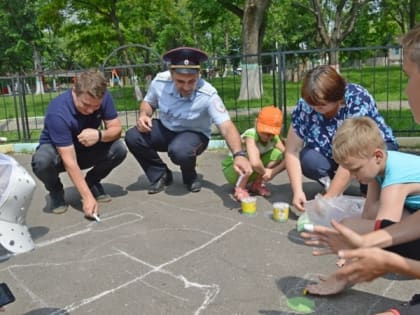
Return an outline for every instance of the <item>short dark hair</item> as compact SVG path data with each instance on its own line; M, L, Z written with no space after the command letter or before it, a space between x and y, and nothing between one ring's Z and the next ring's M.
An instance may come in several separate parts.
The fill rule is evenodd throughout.
M309 105L314 106L324 105L325 103L338 102L344 98L346 82L344 78L331 66L327 65L321 65L307 72L303 80L303 84L301 90L301 96Z

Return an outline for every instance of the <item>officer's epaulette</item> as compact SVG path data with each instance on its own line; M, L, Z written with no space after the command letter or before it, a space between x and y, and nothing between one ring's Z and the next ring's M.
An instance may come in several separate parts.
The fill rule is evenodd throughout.
M211 85L207 82L206 82L197 90L200 92L210 96L216 93L217 93L216 89Z
M160 72L155 76L155 80L164 81L170 81L172 80L171 77L170 71L163 71L165 72Z

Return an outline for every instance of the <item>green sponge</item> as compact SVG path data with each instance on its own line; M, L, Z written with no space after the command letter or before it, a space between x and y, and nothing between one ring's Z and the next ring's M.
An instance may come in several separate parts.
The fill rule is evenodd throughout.
M287 299L287 303L288 307L295 312L301 314L306 314L314 312L315 306L315 302L305 297L295 297Z

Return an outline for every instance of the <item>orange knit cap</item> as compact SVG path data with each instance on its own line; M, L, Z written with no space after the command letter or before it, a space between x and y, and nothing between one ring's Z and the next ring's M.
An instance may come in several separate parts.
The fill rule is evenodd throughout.
M261 132L275 135L279 135L282 127L283 119L283 114L281 110L274 106L269 106L262 108L257 117L256 124L257 131L261 133Z

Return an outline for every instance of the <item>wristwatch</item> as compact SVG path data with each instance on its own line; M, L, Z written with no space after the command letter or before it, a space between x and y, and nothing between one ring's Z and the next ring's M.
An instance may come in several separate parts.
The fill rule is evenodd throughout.
M246 151L242 150L241 150L239 151L238 151L234 153L233 152L233 156L232 154L233 158L236 158L238 156L246 157L247 156Z

